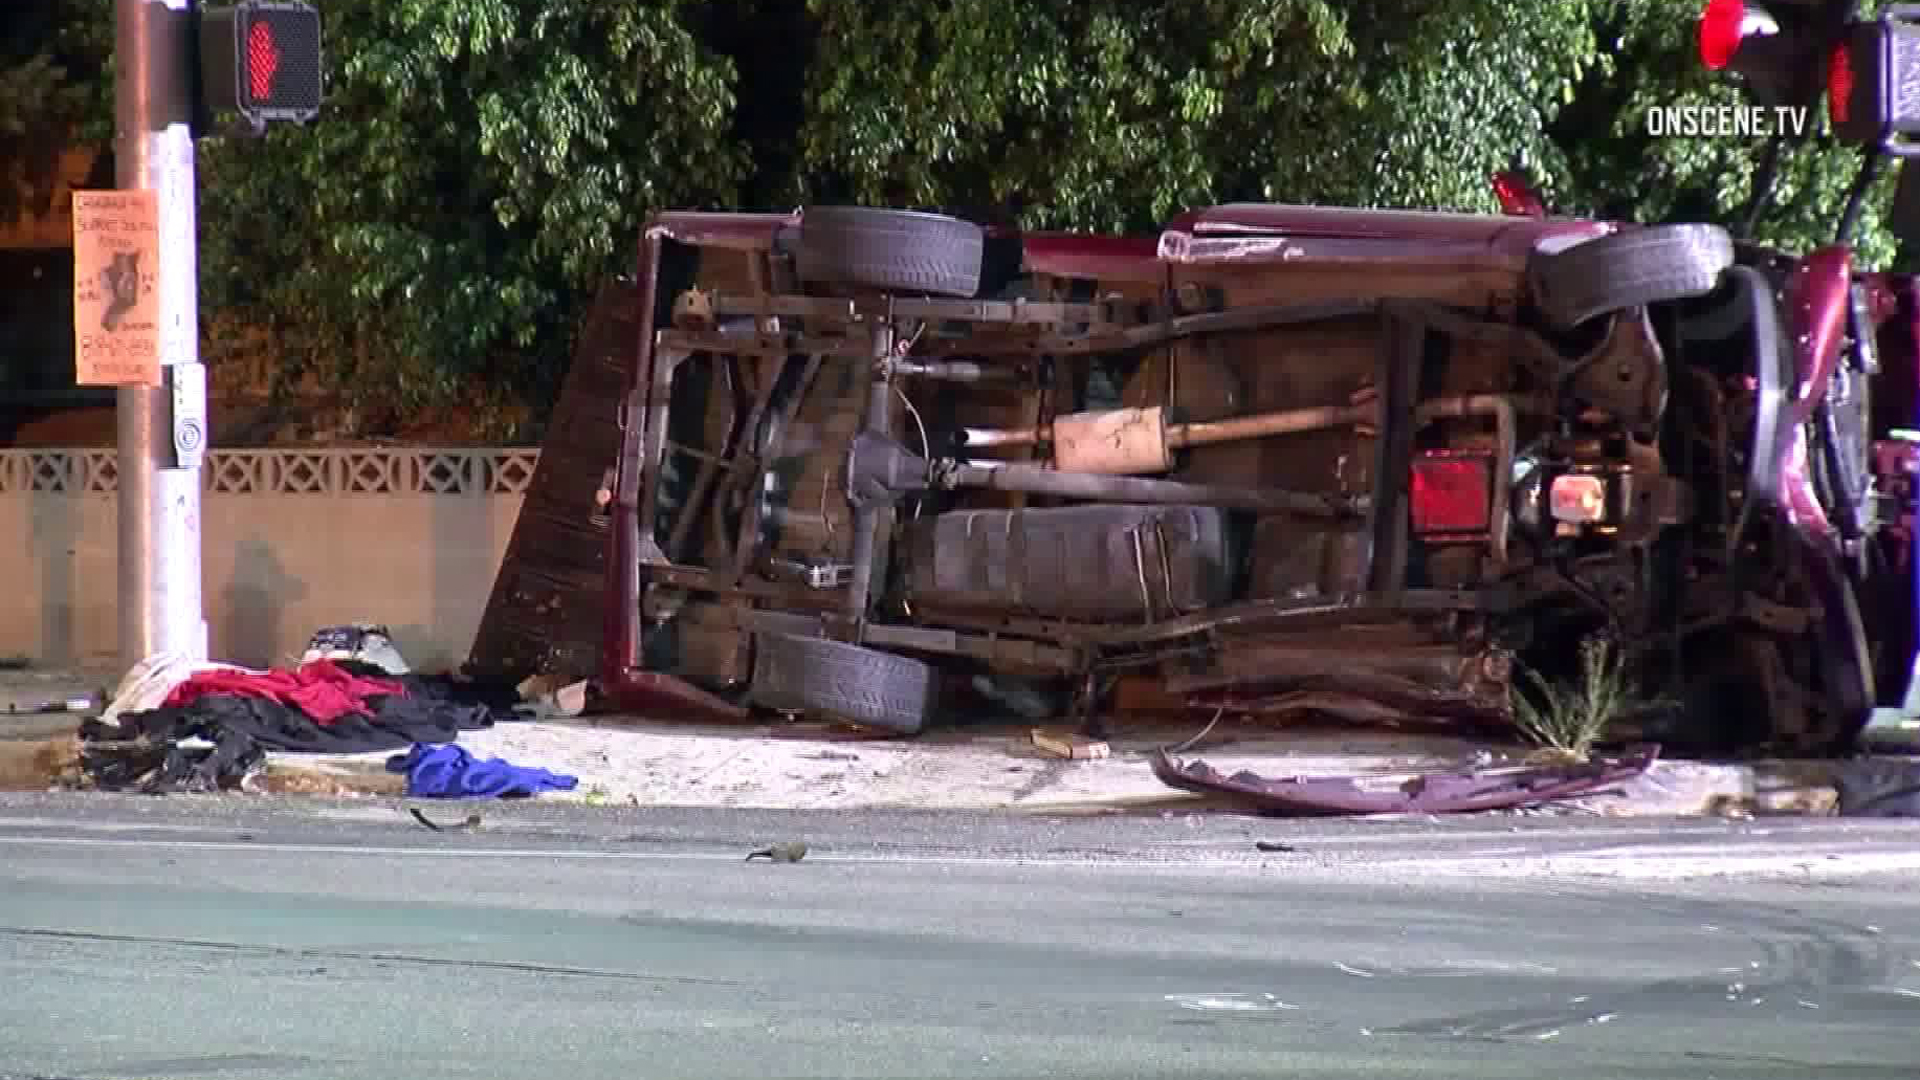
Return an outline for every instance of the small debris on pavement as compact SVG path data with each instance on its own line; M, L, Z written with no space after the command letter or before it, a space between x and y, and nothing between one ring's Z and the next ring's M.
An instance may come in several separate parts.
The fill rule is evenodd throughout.
M774 844L766 848L749 853L746 857L746 861L751 861L756 858L765 857L771 862L796 863L804 858L808 850L808 845L802 841L792 841Z
M1296 852L1297 848L1287 844L1275 841L1263 841L1256 841L1256 849L1263 852L1292 853Z
M542 718L575 718L585 713L588 705L590 684L587 679L554 688L544 676L533 676L521 683L519 690L526 703L516 707L520 712Z
M1086 760L1109 758L1111 752L1109 743L1078 734L1054 734L1041 729L1033 729L1030 736L1033 745L1044 753L1055 757L1073 760Z
M556 691L553 698L556 711L565 716L573 717L581 715L586 710L589 687L588 681L582 680L563 687Z
M417 808L410 808L410 814L418 822L425 827L433 831L459 831L478 828L482 821L482 816L477 813L470 814L461 822L444 825L434 822Z
M91 696L76 696L64 699L36 702L23 706L17 702L8 703L6 711L10 714L21 714L38 715L88 712L100 706Z

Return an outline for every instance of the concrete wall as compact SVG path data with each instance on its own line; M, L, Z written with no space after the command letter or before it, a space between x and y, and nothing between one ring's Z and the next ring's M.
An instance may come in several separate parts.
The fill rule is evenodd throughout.
M386 623L409 662L422 670L459 664L468 654L538 454L523 449L490 451L409 449L311 452L233 451L209 455L202 503L204 598L214 658L260 667L298 655L313 629L358 620ZM0 653L25 655L51 663L108 659L117 655L117 494L112 451L0 451L0 578L13 584L0 595Z

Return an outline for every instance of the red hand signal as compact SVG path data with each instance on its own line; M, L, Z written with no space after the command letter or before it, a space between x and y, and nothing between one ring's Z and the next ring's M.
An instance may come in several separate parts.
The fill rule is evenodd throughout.
M261 101L270 97L281 53L275 42L271 27L263 22L253 24L248 33L248 63L249 89L254 100Z

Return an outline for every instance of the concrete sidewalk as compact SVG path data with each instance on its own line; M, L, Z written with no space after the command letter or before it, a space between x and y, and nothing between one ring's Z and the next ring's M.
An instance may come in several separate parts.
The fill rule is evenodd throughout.
M540 798L595 804L773 809L951 809L1059 813L1204 809L1207 798L1168 788L1153 775L1148 761L1154 748L1187 744L1204 724L1133 715L1115 719L1110 757L1067 761L1036 749L1027 723L978 723L906 739L869 738L814 722L713 725L600 715L571 721L520 721L462 735L460 742L475 754L579 776L578 789ZM1244 769L1268 776L1356 776L1386 784L1421 772L1462 769L1492 754L1494 765L1519 764L1528 747L1489 745L1486 740L1359 729L1306 729L1224 719L1184 752L1228 773ZM1568 801L1536 812L1623 816L1684 816L1830 812L1836 798L1822 762L1707 763L1665 760L1620 791ZM0 671L0 740L46 739L75 731L77 716L33 712L42 705L98 691L118 680L106 671L27 670ZM389 752L359 755L274 755L268 790L283 793L399 795L402 779L384 770Z
M1054 813L1202 809L1214 805L1207 798L1168 788L1153 775L1149 762L1153 749L1188 742L1200 726L1122 720L1105 759L1065 760L1044 754L1031 743L1031 725L998 724L929 733L913 740L853 738L816 725L709 726L614 716L565 722L520 722L462 735L460 742L475 754L579 776L579 789L540 798L625 805L789 809L954 809ZM1244 768L1268 776L1358 776L1386 784L1421 772L1467 768L1490 751L1494 765L1518 764L1528 751L1523 746L1490 746L1483 740L1371 731L1289 729L1223 720L1186 752L1229 774ZM1612 816L1678 816L1829 812L1834 800L1819 763L1715 764L1668 760L1619 791L1564 802L1545 811ZM284 755L278 763L326 771L368 791L398 793L398 778L384 774L385 753L348 756Z

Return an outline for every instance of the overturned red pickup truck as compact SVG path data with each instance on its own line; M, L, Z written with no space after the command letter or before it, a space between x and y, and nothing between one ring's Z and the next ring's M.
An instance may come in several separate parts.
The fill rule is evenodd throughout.
M1893 435L1914 416L1916 295L1910 279L1856 272L1842 246L1792 259L1734 242L1714 225L1632 226L1570 219L1232 204L1183 214L1154 237L1003 233L940 215L866 207L816 207L791 215L667 213L646 228L616 459L607 465L603 684L615 696L651 712L768 710L823 715L902 733L982 708L1097 717L1115 680L1133 675L1196 707L1503 723L1516 664L1565 675L1581 641L1600 635L1623 646L1647 699L1666 703L1640 729L1671 744L1821 750L1846 745L1887 690L1897 698L1914 654L1908 458Z

